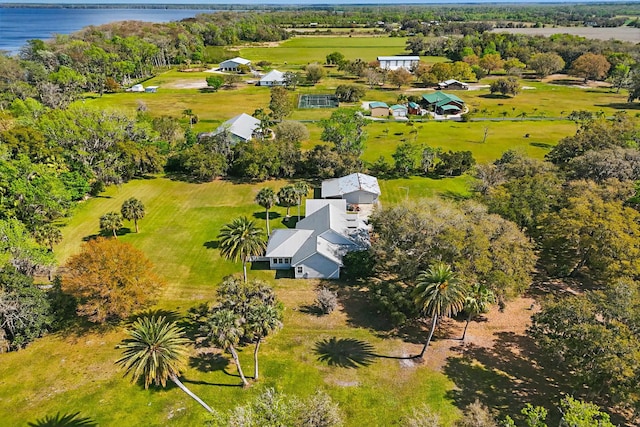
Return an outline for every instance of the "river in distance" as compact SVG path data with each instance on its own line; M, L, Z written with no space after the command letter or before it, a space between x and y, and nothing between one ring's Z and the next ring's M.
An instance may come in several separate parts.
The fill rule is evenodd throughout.
M21 47L30 39L50 39L56 34L69 34L91 25L99 25L117 21L132 20L151 22L163 22L176 21L194 16L200 13L213 13L215 10L173 9L76 9L54 8L0 8L0 50L7 51L12 54L18 53Z

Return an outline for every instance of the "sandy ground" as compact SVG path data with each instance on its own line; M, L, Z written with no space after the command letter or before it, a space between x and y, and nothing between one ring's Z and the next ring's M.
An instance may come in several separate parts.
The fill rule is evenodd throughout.
M501 28L492 30L491 32L502 33L550 36L554 34L568 34L582 36L587 38L605 40L614 39L636 43L640 43L640 29L631 27L602 28L588 27L549 27L545 28Z
M454 356L462 356L467 348L483 348L491 351L500 334L511 334L524 337L531 320L531 315L538 311L538 307L533 298L523 297L507 303L505 310L501 313L495 305L490 312L478 317L470 323L464 342L460 340L465 325L464 321L445 318L436 331L434 338L427 351L423 364L433 369L440 370L444 367L449 357ZM406 348L411 354L418 354L423 346L419 344L412 345L407 343ZM406 361L401 361L402 366L410 366L414 364ZM512 351L519 351L515 347Z

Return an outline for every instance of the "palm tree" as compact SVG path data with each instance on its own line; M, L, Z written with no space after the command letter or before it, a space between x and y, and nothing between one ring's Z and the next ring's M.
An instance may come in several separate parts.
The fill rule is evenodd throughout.
M109 212L100 217L100 229L104 232L108 231L112 231L114 237L117 238L116 231L123 226L122 217L120 213L114 212Z
M182 384L178 378L181 372L186 366L189 354L187 345L190 341L184 337L182 329L177 326L175 322L170 322L163 316L157 317L153 316L137 319L129 333L131 338L124 340L120 348L124 349L123 356L116 363L126 368L126 374L131 374L133 383L143 376L145 389L151 384L166 386L167 379L171 380L183 391L195 400L209 412L213 412L211 408Z
M300 209L301 203L303 198L306 197L310 189L309 185L305 182L303 181L299 181L294 184L294 189L296 196L296 200L298 208L298 221L300 221Z
M290 216L290 207L296 205L298 198L294 185L286 185L279 190L277 195L280 205L285 206L287 210L286 211L286 218L288 219Z
M282 328L282 309L280 304L261 304L252 306L247 314L246 321L246 325L247 333L251 335L255 344L254 353L254 380L258 380L259 373L258 362L258 354L261 342L270 334Z
M479 314L487 312L490 304L495 303L495 294L483 284L473 284L465 298L463 309L468 315L461 340L464 341L469 323L473 317Z
M431 318L431 329L427 340L421 352L418 357L422 358L432 338L438 318L438 316L451 316L462 310L466 293L466 288L449 266L443 263L437 263L421 273L418 277L416 286L412 293L415 301L423 313Z
M267 235L270 235L269 218L269 210L279 201L273 189L269 187L264 188L260 189L255 198L255 202L265 209L266 215L266 225Z
M140 232L139 231L138 226L138 220L143 218L145 215L145 208L142 202L135 198L130 198L124 202L121 208L121 214L125 219L134 221L136 233Z
M208 339L223 350L231 353L244 386L248 386L249 384L244 375L235 346L239 343L244 334L244 331L241 324L241 317L229 309L221 309L214 312L208 320L206 328L208 329Z
M48 247L50 252L53 252L53 246L58 243L62 240L62 234L59 228L52 224L46 224L41 227L35 230L34 235L35 240L40 244Z
M244 281L247 282L247 271L246 264L252 256L261 255L266 248L266 242L263 240L262 229L256 226L254 222L245 217L240 217L235 219L229 224L223 226L218 237L220 240L220 246L221 254L227 259L235 261L239 259L243 262Z

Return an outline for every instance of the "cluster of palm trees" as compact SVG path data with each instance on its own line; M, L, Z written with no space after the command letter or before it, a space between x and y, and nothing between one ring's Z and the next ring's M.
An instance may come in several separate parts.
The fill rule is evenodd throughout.
M138 220L143 218L145 215L145 208L142 202L135 198L131 198L122 203L121 212L109 212L100 217L100 228L102 232L111 232L116 239L117 237L117 232L123 225L123 219L129 220L133 220L134 222L136 233L139 233Z
M474 284L470 287L461 281L449 265L441 262L433 265L427 270L422 272L418 277L412 296L423 314L431 319L431 327L426 341L418 358L423 358L433 336L439 318L443 316L451 317L463 311L468 315L461 340L465 339L468 326L472 318L478 314L486 312L495 299L494 293L483 284Z
M282 328L283 306L277 299L272 288L260 281L245 283L233 277L227 277L219 287L217 293L219 303L213 307L206 304L190 311L191 320L198 328L204 345L213 345L231 354L244 386L250 386L242 369L237 351L239 345L249 343L254 344L254 380L259 380L258 355L260 345L267 336ZM152 384L165 387L169 379L207 410L213 412L209 406L185 386L179 379L188 362L190 341L176 322L167 320L164 316L151 316L137 319L128 332L130 337L119 346L123 351L123 355L116 363L122 366L135 382L142 378L146 389Z
M308 193L310 189L309 185L303 181L299 181L295 183L286 185L280 189L277 193L270 187L264 187L258 192L255 198L256 203L265 209L266 217L266 225L267 235L270 235L269 212L277 203L287 208L286 215L287 220L290 216L290 207L298 205L298 220L300 220L300 207L302 200Z

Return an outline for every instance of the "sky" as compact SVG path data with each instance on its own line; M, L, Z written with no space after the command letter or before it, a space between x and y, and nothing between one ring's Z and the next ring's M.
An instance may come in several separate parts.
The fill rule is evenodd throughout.
M170 1L156 0L60 0L0 0L0 3L19 3L70 4L184 4L239 4L243 5L260 4L308 5L322 5L359 4L388 5L417 4L449 4L453 3L458 4L470 3L479 4L503 3L589 3L603 0L573 0L569 1L557 0L401 0L394 2L387 0L265 0L174 0Z

